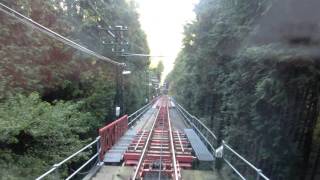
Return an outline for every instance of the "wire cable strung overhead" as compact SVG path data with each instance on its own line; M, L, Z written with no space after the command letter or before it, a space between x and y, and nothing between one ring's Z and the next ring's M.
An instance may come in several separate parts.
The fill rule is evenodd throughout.
M147 57L166 57L168 56L156 55L144 54L130 53L123 53L122 56L132 56Z
M154 55L139 53L122 53L121 56L126 57L136 56L137 57L168 57L166 56L158 55ZM93 10L95 11L96 15L101 16L99 17L103 17L104 16L100 13L98 11L94 6L95 5L93 5L91 0L89 0L88 3L92 9ZM139 50L143 51L146 49L134 43L130 43L130 45L132 45L138 48ZM114 39L115 35L108 29L105 29L109 35L113 37ZM102 18L103 23L107 24L109 23L106 23ZM101 1L101 3L105 3L102 0Z
M125 64L124 63L120 63L116 61L104 56L97 53L63 36L40 24L31 19L32 18L27 17L13 9L7 6L2 3L0 3L0 11L14 18L15 18L25 24L42 32L55 39L83 52L91 55L99 59L99 60L119 66L125 66Z
M95 7L93 5L91 0L89 0L88 3L93 10L95 11L96 15L97 15L103 18L103 15L101 13L100 14L96 8L95 10ZM109 35L113 37L114 39L115 37L115 35L108 29L106 29ZM104 22L103 23L107 24L107 26L109 26L104 19L102 19L100 20ZM100 2L105 3L103 1Z

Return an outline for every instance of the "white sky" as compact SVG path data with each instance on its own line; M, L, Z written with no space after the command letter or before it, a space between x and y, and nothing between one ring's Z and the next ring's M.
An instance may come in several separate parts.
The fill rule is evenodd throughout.
M151 59L151 66L155 67L161 59L165 67L162 79L172 70L174 61L181 48L183 36L183 28L186 23L192 21L195 17L193 10L195 5L199 0L135 0L138 5L138 11L140 15L140 21L142 28L147 35L147 38L152 55L163 55L169 57L155 57Z

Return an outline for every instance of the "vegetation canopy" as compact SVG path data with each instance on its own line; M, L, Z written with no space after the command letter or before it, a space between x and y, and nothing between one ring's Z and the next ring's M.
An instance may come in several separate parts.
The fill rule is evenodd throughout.
M311 11L303 8L303 2L291 0L282 2L267 0L241 1L209 0L201 0L195 9L197 20L185 26L183 45L184 46L177 59L173 70L167 78L167 81L170 85L170 93L184 106L203 120L218 136L233 145L237 151L262 170L271 179L277 180L290 179L316 179L320 149L318 111L319 113L319 57L315 50L319 48L317 39L312 32L313 28L318 21L312 21L313 17L308 16L303 20L304 24L298 24L295 20L307 15L297 13ZM234 159L235 163L246 177L255 177L255 173ZM317 2L312 2L314 6ZM303 29L302 33L298 30Z
M97 129L110 122L114 119L115 98L117 87L116 74L120 73L115 66L98 60L58 41L40 32L1 12L0 17L0 122L0 175L2 179L33 179L46 171L55 163L67 157L97 137ZM127 67L132 73L128 76L123 77L124 113L131 113L146 103L146 97L152 97L148 84L149 59L138 57L119 58L112 50L112 46L107 44L114 39L102 28L120 25L129 27L125 34L130 43L126 50L132 52L144 54L149 53L146 37L139 24L135 4L124 0L111 1L107 0L92 0L88 1L66 0L50 0L46 1L38 0L20 0L14 1L6 0L2 3L60 34L98 53L122 63L126 63ZM88 152L74 159L60 170L62 177L71 172L93 152Z

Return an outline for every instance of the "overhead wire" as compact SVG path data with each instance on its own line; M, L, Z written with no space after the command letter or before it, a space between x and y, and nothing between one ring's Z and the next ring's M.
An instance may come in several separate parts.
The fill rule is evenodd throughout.
M148 57L166 57L168 56L156 55L144 54L130 53L123 53L122 56L133 56Z
M138 53L122 53L122 56L127 57L131 56L146 57L165 57L167 56L155 55L146 54ZM92 0L89 0L88 2L91 7L95 12L98 16L102 17L104 16L100 13L99 13L97 9L93 7ZM146 49L134 43L130 43L130 45L132 45L138 48L139 50L143 51ZM113 33L108 29L106 29L108 33L109 34L114 37ZM100 0L100 2L106 5L102 0ZM108 23L106 23L102 18L103 23L107 24L108 25Z
M88 2L91 7L95 12L98 16L102 17L104 16L100 13L99 13L97 9L95 9L93 5L91 0L88 0ZM116 37L115 34L108 29L106 29L109 35L113 37L114 39ZM100 20L104 21L102 22L108 26L108 22L107 24L106 21L103 19ZM103 1L100 2L105 3Z
M44 26L40 24L28 17L7 6L2 3L0 3L0 11L14 18L27 25L44 33L53 38L70 46L83 52L91 55L97 58L102 61L115 65L120 66L125 66L125 63L121 63L104 56L97 53L73 41Z

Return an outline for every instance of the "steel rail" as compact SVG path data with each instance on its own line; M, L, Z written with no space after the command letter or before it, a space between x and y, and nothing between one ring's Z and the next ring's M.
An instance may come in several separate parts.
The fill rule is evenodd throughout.
M161 143L161 147L160 160L160 165L159 169L158 180L161 180L162 164L162 160L163 150L163 143ZM164 126L162 126L161 137L162 139L164 136L164 131L163 133L164 129ZM162 119L163 123L164 125L164 119Z
M174 179L177 180L179 179L178 171L177 169L177 165L175 153L175 148L173 142L173 138L172 129L170 117L169 112L168 106L167 104L166 108L169 127L170 142L171 148L172 157L174 170Z
M191 122L190 118L193 119L195 119L199 121L199 119L198 119L193 116L187 111L179 104L175 102L178 106L178 110L188 122L196 131L198 135L200 135L203 140L205 141L212 151L213 153L215 152L215 148L214 147L209 141L207 138L193 122ZM214 133L209 130L210 129L204 128L208 131L210 131L209 134L216 140ZM203 123L199 125L206 126ZM187 115L190 117L189 119L187 116ZM175 101L174 98L173 100Z
M140 169L142 163L144 159L145 154L147 150L148 146L150 142L151 137L156 123L158 116L159 116L160 108L159 109L157 113L154 121L149 134L146 141L145 141L146 143L144 147L140 158L136 168L135 171L135 172L132 178L134 180L136 180Z
M196 125L192 122L191 121L182 111L182 110L178 108L178 110L188 122L196 131L203 139L211 149L213 153L214 151L215 153L215 148L213 146L209 141L203 134Z
M184 148L182 143L179 131L177 130L176 132L178 136L178 141L179 139L180 146L183 152L184 152Z
M141 135L139 138L139 139L134 149L135 150L136 150L140 143L142 138L143 138L144 132L145 134L145 130L142 130Z

